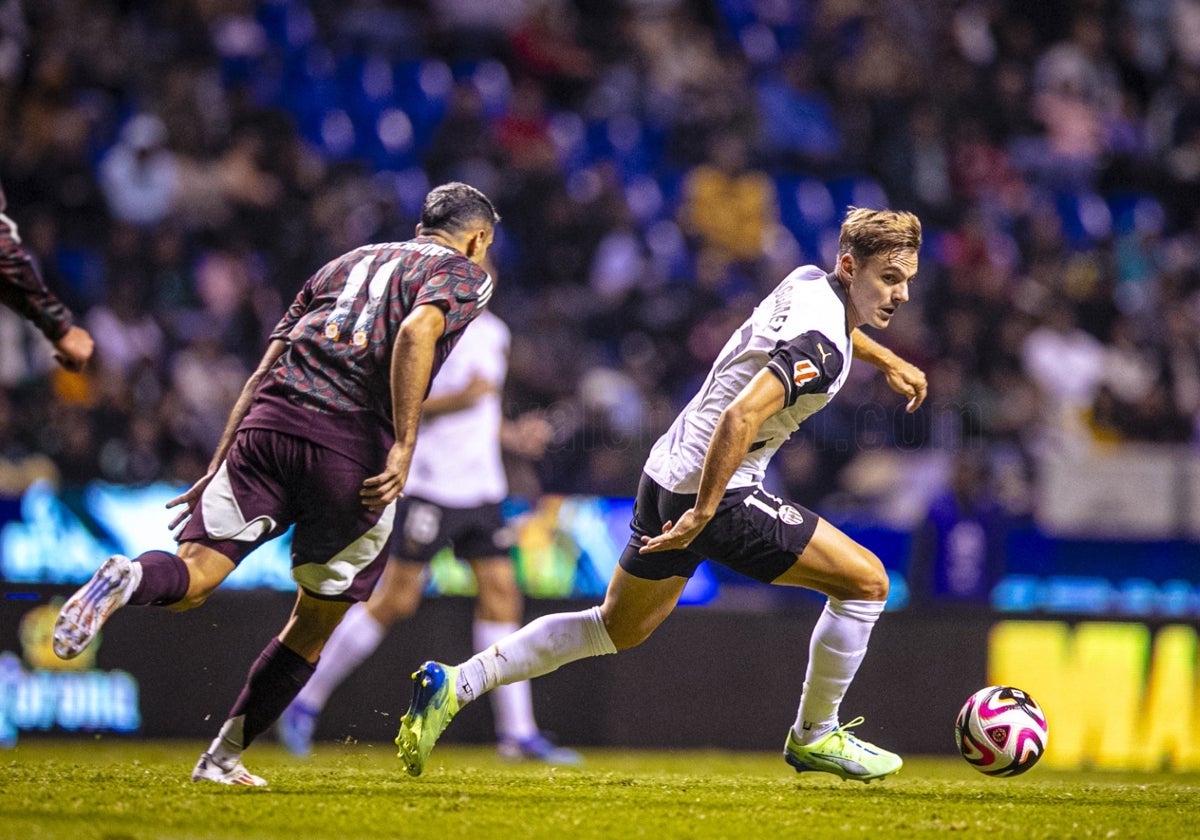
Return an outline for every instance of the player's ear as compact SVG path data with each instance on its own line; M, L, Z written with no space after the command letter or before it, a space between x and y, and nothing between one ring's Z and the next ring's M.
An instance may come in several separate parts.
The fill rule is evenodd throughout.
M848 251L839 255L838 262L839 272L848 283L853 280L858 266L853 254Z
M418 222L415 227L415 236L422 236L422 223Z
M470 258L474 259L482 255L486 251L487 239L487 229L481 228L474 232L466 243L466 255Z

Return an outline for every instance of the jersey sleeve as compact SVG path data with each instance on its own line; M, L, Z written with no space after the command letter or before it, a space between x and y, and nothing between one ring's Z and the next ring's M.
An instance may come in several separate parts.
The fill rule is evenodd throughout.
M770 353L767 367L782 383L785 389L786 405L792 406L800 395L825 392L840 374L845 362L842 354L835 344L818 331L812 330L790 339L778 341Z
M299 293L270 334L269 340L289 340L293 330L310 307L315 296L315 284L319 275L314 275L307 280Z
M73 324L72 313L44 283L30 256L21 245L13 224L0 212L0 302L18 313L33 324L51 341L57 341L67 333Z
M435 305L442 309L446 319L444 335L449 336L461 331L484 310L492 294L493 284L490 275L480 267L464 257L452 257L443 261L426 279L412 304L413 309L422 305Z

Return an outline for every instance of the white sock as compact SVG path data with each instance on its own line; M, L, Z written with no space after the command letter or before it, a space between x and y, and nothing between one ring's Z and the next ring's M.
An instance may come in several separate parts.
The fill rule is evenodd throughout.
M552 672L563 665L586 657L617 653L605 627L598 606L582 612L552 614L539 618L477 654L461 665L456 686L456 692L460 705L465 705L498 686L526 680Z
M498 686L490 695L495 723L495 728L498 739L524 740L536 735L538 731L533 710L530 684L527 680L510 684ZM517 630L520 626L514 622L497 622L476 619L473 626L474 650L486 650Z
M802 744L812 743L830 732L837 725L839 706L865 655L873 626L884 610L884 601L840 600L829 598L812 634L805 683L793 731Z
M227 770L232 768L239 760L245 748L243 729L245 715L239 715L226 721L217 736L212 742L208 751L216 763Z
M365 604L360 602L355 604L349 609L323 649L316 670L294 701L314 711L321 711L332 693L342 681L376 650L386 634L387 628L376 620L366 608Z

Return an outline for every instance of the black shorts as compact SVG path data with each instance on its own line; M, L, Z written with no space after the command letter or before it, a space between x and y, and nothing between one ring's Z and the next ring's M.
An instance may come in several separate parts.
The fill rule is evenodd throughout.
M399 500L391 552L392 559L399 562L426 564L444 547L451 546L457 558L467 561L495 557L508 557L513 544L513 534L503 519L500 504L487 504L470 508L455 508L443 506L418 497L407 496Z
M631 526L634 533L620 558L620 566L630 574L643 579L660 580L675 576L690 578L701 561L709 559L758 581L770 583L791 567L807 546L816 528L818 516L810 510L768 493L760 487L739 488L725 493L714 516L687 549L640 554L641 537L661 535L665 521L674 521L695 504L696 495L672 494L643 473L639 486Z

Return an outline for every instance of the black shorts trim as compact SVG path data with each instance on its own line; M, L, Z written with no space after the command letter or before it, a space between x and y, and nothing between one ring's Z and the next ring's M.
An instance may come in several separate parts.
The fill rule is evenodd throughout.
M447 507L416 496L405 496L398 503L391 550L391 560L404 563L427 564L444 546L452 547L456 557L464 561L511 556L513 536L503 517L500 504L494 503L468 508Z
M642 536L658 536L666 521L674 521L695 504L696 494L673 494L643 473L638 489L631 526L633 533L618 563L630 575L649 580L662 580L674 576L690 578L701 561L709 559L755 580L770 583L789 569L811 541L819 516L806 508L768 493L760 486L734 489L725 493L713 518L687 549L640 554Z

